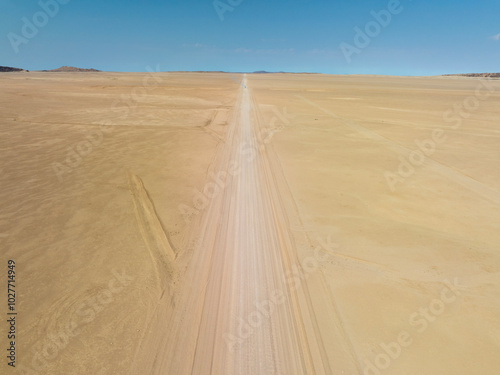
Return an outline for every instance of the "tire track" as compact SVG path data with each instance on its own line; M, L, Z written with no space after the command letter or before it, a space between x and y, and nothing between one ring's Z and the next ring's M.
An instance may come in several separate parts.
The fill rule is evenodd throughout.
M152 201L148 194L140 177L128 171L129 184L134 204L137 219L141 234L148 249L155 267L157 276L162 286L162 292L164 292L167 284L173 280L175 273L175 267L174 263L176 255L158 216L156 210Z
M497 204L500 204L500 192L481 182L476 180L469 176L431 158L427 155L423 164L426 165L439 174L472 191L486 199ZM413 150L401 145L398 143L382 136L377 133L366 128L349 119L344 118L297 94L297 97L328 115L337 120L344 126L371 139L380 143L392 151L406 158Z

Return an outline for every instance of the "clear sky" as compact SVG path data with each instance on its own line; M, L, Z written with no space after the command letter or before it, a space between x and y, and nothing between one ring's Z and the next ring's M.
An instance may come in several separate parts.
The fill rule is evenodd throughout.
M146 71L147 66L155 67L159 64L161 70L193 70L317 72L337 74L370 74L425 75L473 72L500 72L500 0L402 0L397 8L397 0L386 1L338 0L219 0L219 14L212 0L40 0L47 3L57 1L59 9L43 10L38 0L0 0L0 64L32 70L51 69L66 65L113 71ZM376 21L370 12L396 9L389 22ZM356 27L365 32L367 27L372 36L355 43ZM340 45L350 52L348 60ZM34 26L23 26L26 20Z

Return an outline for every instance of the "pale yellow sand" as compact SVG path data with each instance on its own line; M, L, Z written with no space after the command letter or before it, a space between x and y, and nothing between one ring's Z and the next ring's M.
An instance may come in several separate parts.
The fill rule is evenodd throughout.
M499 81L479 81L475 79L301 75L245 75L176 73L142 74L92 73L14 73L0 75L1 189L0 237L2 265L14 258L17 272L17 373L62 374L494 374L500 369L500 285L500 174ZM6 270L0 280L7 283Z

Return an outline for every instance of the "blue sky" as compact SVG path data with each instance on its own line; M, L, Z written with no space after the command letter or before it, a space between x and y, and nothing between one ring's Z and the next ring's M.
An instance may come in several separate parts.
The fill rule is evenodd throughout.
M32 70L51 69L66 65L113 71L146 71L147 66L155 67L159 64L161 70L193 70L318 72L336 74L370 74L425 75L471 72L500 72L500 0L469 1L451 0L402 0L387 25L381 26L370 12L389 11L389 1L317 0L220 0L219 5L228 9L220 18L212 0L101 0L97 1L69 0L42 0L42 4L57 1L59 9L56 14L45 16L38 0L0 0L0 65L14 66ZM369 43L361 48L354 41L356 27L365 34L367 25L371 25ZM37 35L23 34L23 17L35 25ZM355 50L347 59L341 47L351 45ZM394 7L398 0L391 0ZM32 19L38 14L37 23Z

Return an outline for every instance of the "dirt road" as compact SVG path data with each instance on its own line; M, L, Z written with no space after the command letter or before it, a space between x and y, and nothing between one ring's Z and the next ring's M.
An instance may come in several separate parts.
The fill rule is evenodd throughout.
M322 345L308 290L292 276L299 264L291 235L285 208L292 198L288 192L277 157L262 140L261 129L249 86L245 77L241 85L239 95L226 136L209 173L209 204L193 225L197 244L192 254L185 255L190 259L179 286L171 298L171 305L164 308L160 306L156 320L161 323L150 329L149 343L155 343L140 357L148 359L138 367L153 374L331 374L325 349Z

